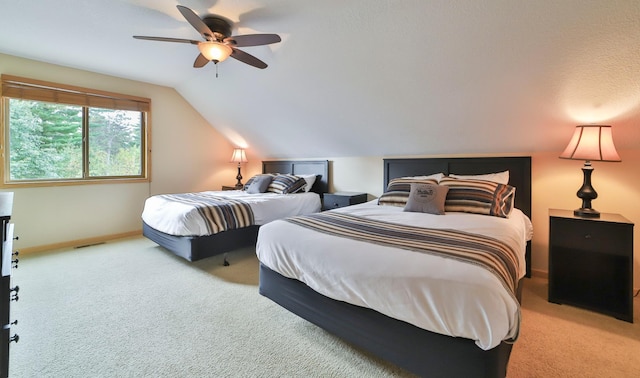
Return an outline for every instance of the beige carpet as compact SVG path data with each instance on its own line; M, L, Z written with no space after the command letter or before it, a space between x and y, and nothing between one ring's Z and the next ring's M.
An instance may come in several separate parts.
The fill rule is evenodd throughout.
M526 281L523 297L521 334L513 349L508 370L508 378L534 377L640 377L640 300L637 296L634 300L634 320L633 324L604 315L566 305L551 304L547 300L547 281L538 277Z
M12 330L20 335L20 343L11 345L10 377L409 377L408 373L352 347L283 309L257 293L258 266L253 249L240 250L229 255L231 266L223 268L221 255L190 264L143 238L134 238L90 247L21 256L20 267L14 274L14 284L20 285L20 301L13 304L12 315L20 321ZM546 281L532 278L525 283L521 336L513 350L507 377L640 377L640 302L635 300L635 325L569 306L551 304L546 301Z

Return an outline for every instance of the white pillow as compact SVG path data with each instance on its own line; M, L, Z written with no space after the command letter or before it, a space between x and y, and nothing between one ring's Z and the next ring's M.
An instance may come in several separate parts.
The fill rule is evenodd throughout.
M295 176L303 178L306 182L306 184L304 188L304 192L309 192L311 189L316 179L316 175L314 174L310 175L297 175Z
M442 173L434 173L436 174L418 176L402 177L404 179L409 179L420 180L431 179L435 180L439 182L444 176L444 174Z
M462 175L450 174L449 177L461 179L466 179L488 181L495 182L501 184L508 185L509 181L509 170L501 172L485 174L475 175Z

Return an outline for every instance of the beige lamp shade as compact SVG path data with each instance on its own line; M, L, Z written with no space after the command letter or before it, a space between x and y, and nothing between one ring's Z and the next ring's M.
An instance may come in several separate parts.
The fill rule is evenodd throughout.
M612 130L611 126L601 125L581 125L576 127L573 135L569 143L564 151L559 158L590 161L600 161L619 162L621 160L615 148L612 137Z
M244 163L248 162L247 158L246 157L245 150L240 148L236 148L233 152L230 162L239 163Z

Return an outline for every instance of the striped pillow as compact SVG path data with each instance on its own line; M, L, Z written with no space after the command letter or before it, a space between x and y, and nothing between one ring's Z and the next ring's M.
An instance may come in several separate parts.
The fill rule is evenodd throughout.
M515 187L490 181L460 179L445 177L440 181L440 185L448 186L449 188L445 203L445 212L463 212L494 216L505 218L509 217L513 207L515 195Z
M378 198L378 205L386 205L404 207L407 203L411 188L411 184L426 184L437 185L438 183L436 179L426 178L402 177L393 179L388 183L387 190Z
M277 174L273 179L267 188L267 192L271 192L279 194L286 194L295 193L299 191L303 191L306 184L306 182L304 178L293 175L287 174Z

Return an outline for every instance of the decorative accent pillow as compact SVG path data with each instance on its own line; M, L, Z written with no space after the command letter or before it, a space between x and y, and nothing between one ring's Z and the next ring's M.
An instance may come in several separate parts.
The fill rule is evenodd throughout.
M274 176L267 174L257 175L253 177L249 180L245 186L246 192L250 194L265 193L271 182Z
M478 180L470 180L445 177L440 181L440 185L449 187L445 203L445 212L464 212L508 218L513 208L515 193L515 187L490 181Z
M378 205L387 205L403 207L406 205L411 189L411 183L436 185L439 183L434 179L418 179L411 177L402 177L393 179L388 183L387 190L378 198Z
M255 175L248 179L243 188L245 191L250 187L254 180L255 180L260 176L270 176L271 178L275 177L275 174L257 174L259 175Z
M439 215L445 214L445 201L449 187L445 186L429 184L422 184L412 183L407 203L404 208L404 211L413 212L420 212Z
M272 180L268 187L267 192L271 192L279 194L286 194L295 193L299 191L304 190L306 183L305 179L294 175L286 174L278 174Z
M475 175L464 175L450 174L449 177L461 179L469 179L476 180L491 181L506 185L509 183L509 170L501 172Z

